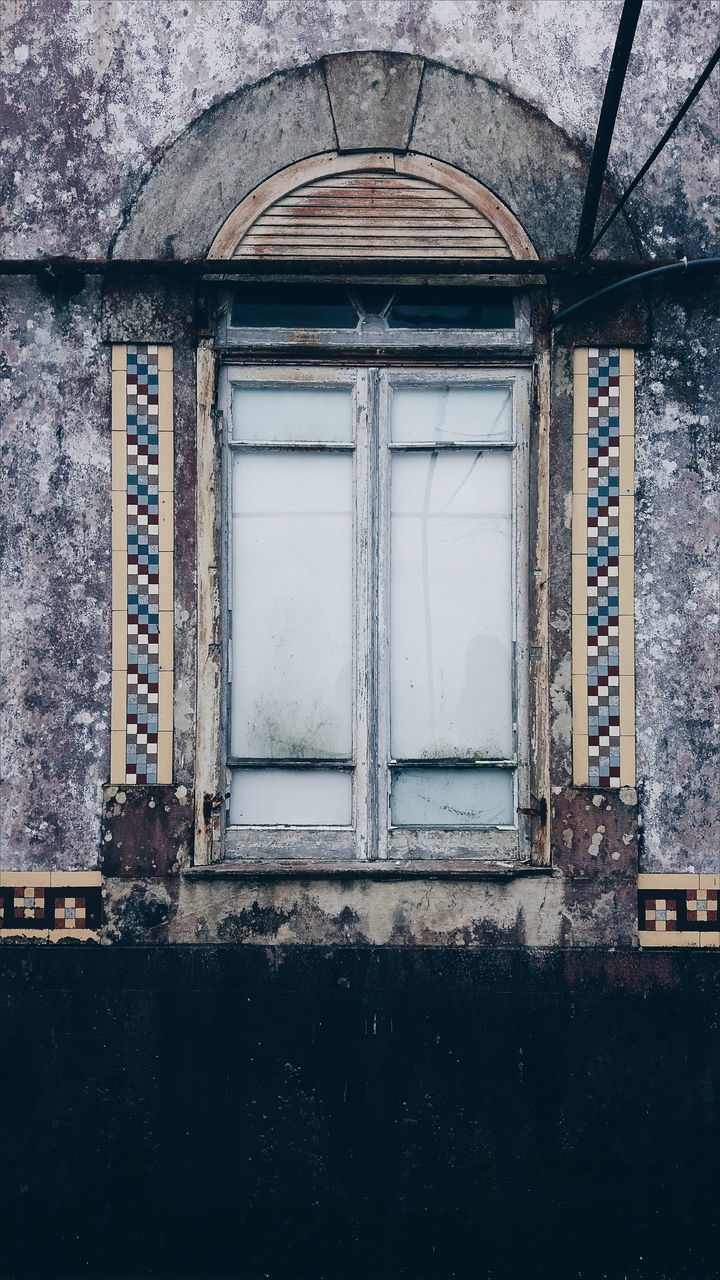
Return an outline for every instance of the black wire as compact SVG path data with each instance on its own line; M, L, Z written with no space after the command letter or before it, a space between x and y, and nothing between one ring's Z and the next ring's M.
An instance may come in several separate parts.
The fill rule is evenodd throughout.
M573 314L590 303L642 280L679 270L687 271L696 268L720 271L720 256L706 259L698 259L689 261L685 258L678 262L633 275L612 284L580 300L569 307L557 313L550 321L550 327L553 328L562 323Z
M589 253L593 252L600 240L617 216L630 195L648 171L680 123L714 69L720 59L720 46L718 46L707 65L673 119L657 145L640 170L623 194L590 246Z
M578 230L576 253L577 257L582 257L589 253L589 247L594 231L611 142L628 64L643 0L624 0L598 122Z

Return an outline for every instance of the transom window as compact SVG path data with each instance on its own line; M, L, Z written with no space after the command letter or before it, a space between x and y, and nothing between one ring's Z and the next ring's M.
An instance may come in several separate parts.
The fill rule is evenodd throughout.
M228 803L225 818L225 856L254 859L482 859L512 863L529 859L528 778L528 448L530 373L527 368L456 369L227 365L222 372L220 393L225 453L225 732Z

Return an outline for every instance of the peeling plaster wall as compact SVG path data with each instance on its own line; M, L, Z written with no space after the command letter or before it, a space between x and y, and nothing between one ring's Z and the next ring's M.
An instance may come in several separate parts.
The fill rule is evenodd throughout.
M152 161L194 118L230 93L284 68L303 65L325 54L366 48L416 53L489 78L531 104L584 145L591 146L621 6L620 0L405 0L310 0L285 0L4 0L2 30L7 130L3 168L9 227L4 253L23 256L69 252L103 257L127 204ZM653 0L643 5L610 164L610 177L623 186L633 175L715 48L720 11L716 0ZM666 255L706 251L713 241L712 214L717 205L712 135L717 76L633 199L648 251Z
M707 287L694 293L672 288L655 306L655 334L652 348L638 358L636 472L636 582L638 774L643 822L641 860L642 871L720 872L720 651L718 646L720 606L719 476L720 442L720 315Z
M97 866L101 789L109 769L110 659L110 510L108 500L110 477L109 366L100 337L100 286L96 280L74 297L50 296L28 280L3 283L4 379L2 542L3 546L0 631L2 654L2 802L0 806L0 865L3 870L85 869Z
M551 701L554 876L505 884L247 884L241 887L150 876L111 882L108 890L109 936L128 939L379 942L631 945L638 853L642 870L719 871L717 728L717 523L713 524L712 432L717 430L717 308L708 283L684 281L653 294L653 342L638 361L637 697L639 830L633 796L606 799L570 789L569 446L570 378L562 339L554 373L551 533ZM106 256L142 179L168 146L203 112L246 84L337 51L372 48L414 53L490 78L546 115L586 149L591 145L621 3L609 2L322 3L137 0L4 0L1 38L5 133L0 181L5 187L4 256L64 253ZM96 867L101 840L101 789L108 776L109 660L109 379L106 341L113 338L111 309L101 325L100 288L91 281L75 296L49 295L27 280L3 284L6 394L3 454L7 489L2 621L4 692L1 866L7 869ZM652 0L644 4L608 171L619 188L632 177L714 48L720 7L714 2ZM717 74L628 206L643 253L667 256L715 253ZM178 361L178 474L184 486L194 483L191 318L174 315L166 333L151 329L158 313L138 302L139 338L183 339ZM181 576L175 639L179 656L176 783L192 783L193 607L192 575ZM182 554L192 559L194 514L177 523Z

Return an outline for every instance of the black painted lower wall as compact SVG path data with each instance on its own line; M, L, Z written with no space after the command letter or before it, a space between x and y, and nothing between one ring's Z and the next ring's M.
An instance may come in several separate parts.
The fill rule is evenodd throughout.
M704 1279L720 1275L718 1049L720 966L712 953L618 955L504 950L456 952L433 949L85 948L62 944L55 948L6 946L0 954L3 1044L1 1277L206 1280L443 1280L497 1277Z

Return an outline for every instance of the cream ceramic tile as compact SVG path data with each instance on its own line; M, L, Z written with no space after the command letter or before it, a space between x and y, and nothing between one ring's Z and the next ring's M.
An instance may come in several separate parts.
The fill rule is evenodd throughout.
M621 435L619 447L620 496L633 496L635 491L634 460L634 435Z
M584 786L588 785L589 773L588 742L587 736L573 733L572 749L573 753L573 783L577 786Z
M620 787L634 787L636 783L636 771L635 760L636 742L634 736L626 735L620 735Z
M126 344L113 344L112 348L111 367L113 371L126 370L127 364L127 349Z
M160 670L173 670L173 632L174 616L171 611L159 611L159 662Z
M663 890L694 889L698 888L698 875L693 873L640 873L637 878L637 886L639 890Z
M587 556L586 552L573 554L571 560L572 586L572 607L573 615L578 617L578 627L586 629L587 607Z
M573 736L577 735L587 737L588 731L587 677L583 675L572 675L572 726Z
M81 886L86 887L100 887L102 883L102 873L98 870L88 870L84 871L54 871L50 873L50 882L52 887L56 888Z
M587 379L588 371L588 349L584 347L574 348L573 355L573 376L585 376Z
M635 736L635 725L635 681L633 675L620 675L620 727L621 736Z
M117 490L112 493L112 509L111 522L112 550L126 550L127 542L127 500L125 491Z
M698 877L699 884L698 887L705 889L714 889L720 891L720 874L712 874L700 873Z
M169 784L173 782L173 735L171 731L160 731L158 735L157 779L158 785Z
M171 611L174 605L173 588L174 557L172 552L159 552L159 611Z
M720 947L720 931L716 932L707 931L709 932L699 932L699 944L701 948L708 947Z
M573 435L572 445L573 449L573 493L586 495L588 486L587 477L587 436Z
M127 568L128 560L127 553L123 550L112 550L112 610L120 611L125 609L127 605Z
M111 731L117 732L124 731L126 723L127 693L127 673L122 670L113 670L111 680Z
M7 887L28 887L39 886L50 887L51 871L2 871L0 875L0 886Z
M124 730L111 731L110 783L124 784L126 779L126 734Z
M634 551L634 498L626 496L619 498L619 556L632 555Z
M620 377L620 435L634 435L634 377Z
M632 615L634 611L634 556L630 554L620 554L619 559L619 609L620 615Z
M160 670L159 675L158 728L160 732L173 729L173 709L174 675L172 670Z
M1 928L0 931L0 944L4 941L21 938L41 942L47 943L49 939L49 930L43 929Z
M174 551L173 540L174 535L173 526L174 493L169 492L159 494L159 552L170 552Z
M111 435L111 458L112 462L111 473L111 487L113 491L119 491L125 496L127 487L127 441L125 428L121 430L112 430Z
M174 490L174 432L158 432L158 465L159 469L158 480L158 485L160 493Z
M687 931L669 932L638 931L638 939L641 947L647 948L670 947L699 947L699 933Z
M620 670L622 677L634 676L634 620L631 614L621 614L618 620L619 634L619 648Z
M48 933L48 941L54 943L66 942L70 938L75 942L100 942L100 935L99 931L86 929L51 929Z
M173 427L173 375L171 371L158 372L158 391L159 395L158 414L158 431L172 431Z
M619 348L619 355L620 377L634 375L635 369L635 352L634 348Z
M587 673L587 627L586 618L582 615L573 615L572 622L572 675L585 678Z
M573 435L588 436L588 380L586 376L579 377L575 376L573 380Z
M169 345L160 345L158 348L158 368L160 372L173 371L173 347Z
M126 372L122 370L112 371L112 411L111 416L112 430L125 433L126 429Z
M584 495L572 495L572 518L571 541L573 554L587 555L587 501Z
M113 609L112 614L112 670L127 670L127 610Z

